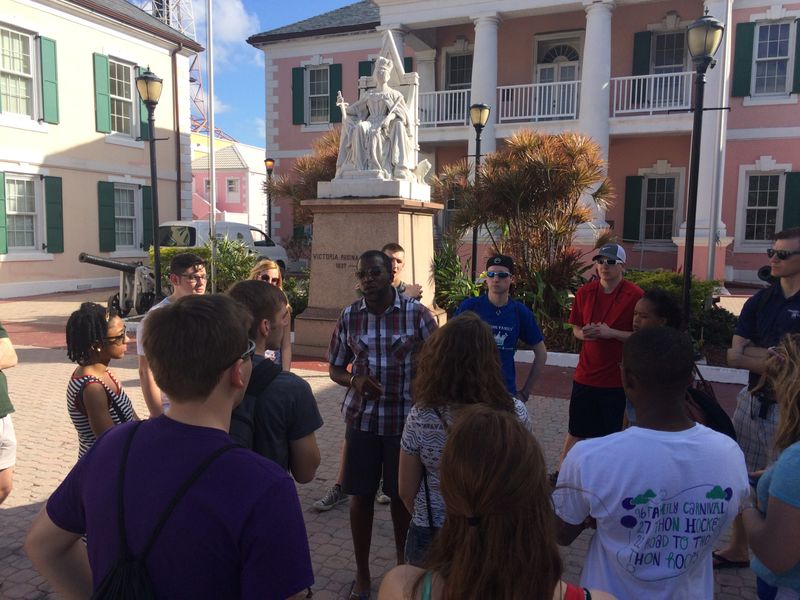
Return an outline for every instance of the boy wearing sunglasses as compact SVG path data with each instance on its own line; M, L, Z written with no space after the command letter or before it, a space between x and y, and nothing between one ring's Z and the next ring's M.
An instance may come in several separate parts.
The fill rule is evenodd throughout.
M570 399L568 432L562 452L562 460L576 442L583 439L601 437L621 430L625 403L619 367L624 342L632 333L634 307L643 294L643 289L624 279L625 251L619 244L608 244L599 248L593 258L598 279L582 286L577 292L569 318L575 337L582 342Z
M544 368L547 358L547 352L541 331L532 312L523 304L510 298L510 288L513 281L515 266L512 258L505 255L496 255L489 258L486 264L486 273L487 293L478 297L470 298L463 301L456 311L456 315L472 310L491 327L498 348L501 366L508 392L523 402L527 402L532 394L534 386ZM518 390L516 384L516 375L514 358L519 338L533 347L534 361L524 385Z
M743 305L727 357L729 366L746 369L750 372L748 385L740 391L733 419L738 441L744 453L749 473L760 472L772 462L773 443L777 426L778 412L772 389L768 384L754 394L750 392L760 380L771 348L777 345L783 336L790 333L800 333L800 228L793 228L777 233L772 248L767 250L771 276L778 281L754 295ZM734 521L730 545L726 548L714 553L715 568L746 568L749 564L749 552L741 518Z

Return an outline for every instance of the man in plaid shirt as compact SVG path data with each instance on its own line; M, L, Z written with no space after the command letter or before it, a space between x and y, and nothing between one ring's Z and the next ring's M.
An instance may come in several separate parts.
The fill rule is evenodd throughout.
M403 550L410 517L398 495L398 472L400 439L405 421L411 406L411 382L413 375L413 355L422 343L437 327L434 317L425 306L402 296L392 287L391 260L381 251L371 250L361 255L357 264L357 275L363 297L342 311L333 334L329 350L329 374L333 381L348 388L341 408L347 422L343 491L351 496L350 516L357 570L357 575L352 588L351 599L367 598L370 588L369 557L375 495L383 472L383 492L390 497L398 563L402 563Z

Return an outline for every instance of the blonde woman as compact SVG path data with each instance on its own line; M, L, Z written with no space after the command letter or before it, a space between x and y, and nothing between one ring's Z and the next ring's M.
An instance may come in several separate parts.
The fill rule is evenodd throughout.
M744 506L741 513L749 544L755 556L751 563L751 569L756 573L758 596L761 600L797 600L800 596L800 475L800 377L800 333L785 335L777 347L771 348L766 365L765 379L772 384L779 413L774 449L779 455L775 463L767 469L758 481L754 501Z
M255 265L251 271L249 280L262 280L283 290L283 274L278 264L270 259L262 259ZM280 350L273 353L273 356L267 356L267 358L271 358L275 363L282 366L283 370L290 371L292 358L291 335L291 327L285 327Z

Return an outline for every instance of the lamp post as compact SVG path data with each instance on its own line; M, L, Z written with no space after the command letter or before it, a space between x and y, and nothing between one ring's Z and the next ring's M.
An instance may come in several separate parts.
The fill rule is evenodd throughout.
M475 154L475 174L474 183L476 191L478 190L480 174L481 150L481 134L489 118L491 108L485 104L477 103L471 105L469 111L470 121L474 128L476 133ZM472 233L471 277L474 284L476 280L477 272L477 266L478 227L474 225Z
M156 155L155 141L154 112L162 91L162 79L158 78L149 68L135 78L138 93L148 112L148 122L150 153L150 162L152 197L152 232L153 256L155 275L155 302L159 301L163 296L161 285L161 273L160 246L158 236L159 219L158 202Z
M687 27L688 49L696 69L694 113L692 136L690 173L687 208L683 273L682 323L683 329L688 329L691 313L690 297L696 221L698 179L700 163L700 144L701 140L706 70L712 65L713 57L717 51L721 42L724 30L723 24L707 14Z
M264 163L267 174L267 183L266 194L267 198L266 221L266 231L268 236L272 239L272 209L271 188L273 171L275 162L273 158L266 157Z

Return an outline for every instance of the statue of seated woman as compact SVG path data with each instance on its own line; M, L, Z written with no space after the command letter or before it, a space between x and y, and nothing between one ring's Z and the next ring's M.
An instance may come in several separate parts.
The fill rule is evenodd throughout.
M350 172L374 172L378 178L386 180L398 179L409 180L414 178L412 171L416 165L409 164L413 157L412 136L409 130L412 122L403 94L389 87L388 83L393 66L392 61L384 57L376 59L374 75L377 83L377 88L368 91L362 98L352 104L345 103L340 90L335 104L340 107L345 118L342 128L336 175L337 179Z

